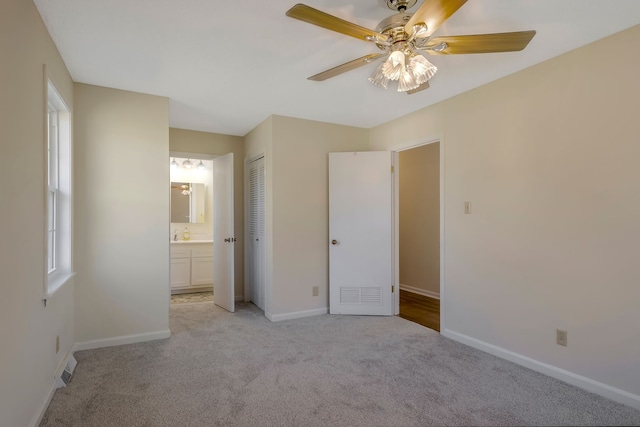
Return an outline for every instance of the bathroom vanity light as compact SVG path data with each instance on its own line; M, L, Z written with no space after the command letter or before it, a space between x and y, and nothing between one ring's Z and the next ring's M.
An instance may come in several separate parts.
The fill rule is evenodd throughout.
M200 161L196 168L198 170L205 170L206 168L206 167L203 163L201 159Z
M179 165L178 164L175 159L174 157L170 163L170 167L173 169L177 169Z
M187 169L193 168L191 167L193 166L192 162L188 159L182 163L182 166Z

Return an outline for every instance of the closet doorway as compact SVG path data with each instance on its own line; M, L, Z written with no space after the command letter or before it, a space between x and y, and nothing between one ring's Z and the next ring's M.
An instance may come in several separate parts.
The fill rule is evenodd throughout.
M399 304L399 316L412 321L440 332L441 255L440 251L441 233L441 163L440 142L436 141L397 152L398 176L397 192L398 196L398 234Z
M247 259L247 272L249 288L245 299L252 302L265 312L265 273L266 257L265 234L265 165L264 156L260 156L248 162L248 208Z

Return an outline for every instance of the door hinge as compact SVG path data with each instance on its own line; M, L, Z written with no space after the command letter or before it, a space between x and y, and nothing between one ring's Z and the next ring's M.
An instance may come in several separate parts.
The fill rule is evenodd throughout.
M394 173L394 166L391 166L391 173Z
M393 284L391 288L393 288L391 290L393 294L395 291L395 287Z

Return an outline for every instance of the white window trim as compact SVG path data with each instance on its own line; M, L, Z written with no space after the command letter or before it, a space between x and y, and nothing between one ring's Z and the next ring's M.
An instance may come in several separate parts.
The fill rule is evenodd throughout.
M73 270L72 259L73 235L72 231L73 221L72 217L73 211L73 186L71 122L71 110L47 75L45 66L45 124L44 147L46 157L45 168L45 176L47 180L44 184L45 212L45 219L44 223L45 235L44 245L45 250L44 271L45 275L44 292L44 301L45 305L75 274ZM49 270L49 207L50 193L52 189L56 192L55 197L56 208L54 213L55 221L53 225L55 239L54 250L54 267ZM54 132L56 161L54 170L50 171L48 152L51 126L49 122L50 114L55 111L55 121Z

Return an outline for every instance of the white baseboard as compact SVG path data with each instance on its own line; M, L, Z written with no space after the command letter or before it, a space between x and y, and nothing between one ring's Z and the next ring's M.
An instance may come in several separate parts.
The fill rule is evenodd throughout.
M168 338L170 337L170 330L163 331L160 331L147 333L127 335L95 340L80 342L76 342L73 347L73 351L79 351L121 345L130 344L149 341Z
M413 293L432 298L440 300L440 295L439 293L426 290L409 286L401 284L399 286L400 290L402 290Z
M324 308L302 311L280 314L271 315L270 313L265 313L266 316L270 321L275 322L295 319L314 316L326 314L328 313L328 308L324 306Z
M50 389L46 396L44 401L39 410L33 417L29 424L29 427L35 427L39 426L48 407L51 401L56 390L55 383L54 379L51 384Z
M441 331L441 335L525 367L594 393L618 402L635 408L640 410L640 396L605 384L557 367L502 348L451 330L447 329Z
M40 410L35 414L33 418L29 424L30 427L34 427L39 426L56 390L56 380L62 373L62 372L67 365L69 361L73 354L73 349L70 349L63 359L60 365L56 370L53 376L53 380L51 384L50 388L43 402L40 407Z

